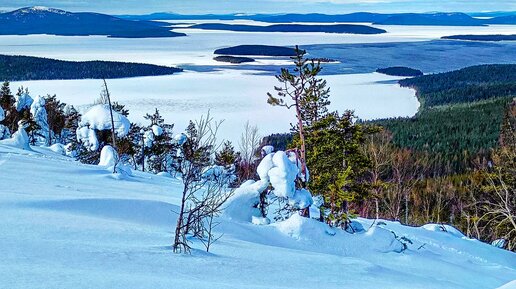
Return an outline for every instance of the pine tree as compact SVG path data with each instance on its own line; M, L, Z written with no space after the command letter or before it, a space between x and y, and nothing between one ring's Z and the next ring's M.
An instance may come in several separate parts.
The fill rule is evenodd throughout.
M306 127L315 122L327 112L329 89L326 89L326 81L316 78L321 71L320 62L310 61L304 58L306 52L300 49L296 46L296 55L292 57L295 66L292 72L286 68L281 68L281 74L276 77L282 86L275 86L276 96L268 92L268 104L275 106L281 106L288 109L292 108L295 110L297 122L295 130L299 138L297 144L299 144L299 148L296 152L300 163L301 171L301 176L297 182L301 188L307 188L307 159L305 133ZM309 207L301 211L301 215L309 217Z
M304 178L301 182L303 187L306 186L306 160L305 137L304 114L302 110L303 104L307 104L310 97L317 94L311 92L313 80L321 70L320 64L310 63L303 56L307 53L301 50L296 46L296 56L292 57L295 67L292 72L286 68L281 68L281 74L276 76L277 80L281 83L281 86L275 86L277 97L268 92L268 103L273 106L282 106L288 109L294 108L296 113L297 125L296 129L299 135L300 143L300 148L299 152L301 165L301 171Z
M50 94L45 97L45 107L47 114L47 122L49 127L48 138L47 136L48 145L51 145L52 143L53 136L60 136L65 126L65 116L64 109L66 104L62 103L57 99L56 95L51 96Z

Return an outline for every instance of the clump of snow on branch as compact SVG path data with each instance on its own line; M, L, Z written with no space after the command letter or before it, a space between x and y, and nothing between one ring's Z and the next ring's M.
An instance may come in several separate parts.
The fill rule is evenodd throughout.
M79 127L88 127L93 130L110 130L112 129L110 112L109 105L102 104L98 104L93 106L83 115L79 124ZM126 136L129 132L130 128L130 121L126 117L119 113L113 110L113 119L115 132L118 137L122 137Z
M286 153L282 151L279 151L270 155L272 155L272 167L268 171L268 175L270 182L273 187L273 193L278 197L288 198L292 198L296 192L295 180L296 180L299 171L297 166L289 158Z
M30 108L33 102L33 100L31 96L27 93L25 92L18 95L18 93L15 97L15 106L17 111L19 112L23 110L23 109Z
M151 148L153 145L155 140L155 136L152 130L147 130L149 131L145 131L143 135L143 143L146 148Z
M90 127L79 127L76 132L77 140L79 142L83 144L85 148L91 151L96 151L99 147L99 142L97 138L96 134L94 130L89 128Z

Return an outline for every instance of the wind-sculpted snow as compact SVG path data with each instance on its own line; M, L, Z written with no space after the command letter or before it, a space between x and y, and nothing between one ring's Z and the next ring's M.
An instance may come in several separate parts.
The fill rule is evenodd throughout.
M295 215L285 221L258 225L251 223L255 210L244 210L246 206L252 207L256 199L244 192L236 192L232 198L241 199L227 204L225 214L218 219L217 234L223 234L222 238L213 245L210 253L204 253L202 244L194 241L192 255L173 254L171 246L174 227L181 195L181 181L174 178L138 172L123 179L115 179L104 167L80 164L51 150L35 147L30 151L0 144L0 245L3 253L0 259L0 287L12 289L23 288L150 288L183 288L188 289L219 288L305 288L309 287L382 289L419 288L513 288L516 277L516 261L515 254L478 241L455 235L449 226L445 231L419 227L408 227L395 222L356 219L367 231L351 234L316 221ZM399 253L401 236L410 239L407 250ZM262 189L262 182L250 182L246 185L258 191Z

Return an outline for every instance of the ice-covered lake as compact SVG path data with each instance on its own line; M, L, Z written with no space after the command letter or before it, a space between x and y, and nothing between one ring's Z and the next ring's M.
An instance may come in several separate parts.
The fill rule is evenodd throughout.
M137 62L188 67L217 66L222 65L213 60L213 51L219 48L243 44L292 45L406 42L433 40L445 35L474 33L506 33L515 27L499 25L486 27L465 27L381 26L389 33L378 35L358 35L311 33L258 33L180 29L189 36L174 38L125 39L92 36L86 37L70 37L41 35L19 36L0 36L0 54L39 56L67 60L107 60ZM229 69L226 67L213 72L198 72L190 71L170 76L109 80L108 84L114 99L126 105L130 109L132 122L144 121L142 116L158 107L168 122L176 123L178 130L183 129L190 119L195 119L209 110L217 118L226 120L221 129L221 137L237 141L246 120L258 125L263 135L276 132L285 132L289 130L289 122L293 120L293 112L271 107L266 103L266 93L273 90L276 80L272 75L260 75L255 71ZM400 87L393 82L384 82L398 79L374 73L325 75L331 90L332 108L341 112L347 109L355 110L357 116L366 119L415 115L419 105L412 90ZM33 95L55 94L66 103L82 106L92 103L99 93L101 84L99 80L56 80L52 81L29 81L13 83L14 87L21 85L28 87ZM266 66L288 64L283 60L260 58L256 64Z
M225 119L220 131L220 137L234 141L238 140L245 122L258 125L261 133L265 135L277 132L287 132L290 128L289 123L294 120L293 111L288 111L284 108L272 107L266 103L266 92L273 92L273 87L277 83L275 77L268 75L257 75L249 71L224 70L224 71L204 73L188 72L170 76L148 77L108 80L108 85L113 98L129 108L131 121L144 123L143 115L154 112L154 108L158 108L168 122L175 123L178 129L184 129L190 119L197 119L209 110L216 119ZM370 74L360 74L324 76L331 88L332 108L341 112L347 109L355 110L356 115L364 119L414 115L419 105L412 90L399 87L396 83L383 83L397 78L374 73ZM56 94L62 101L83 107L91 103L98 97L102 84L101 80L54 80L52 81L36 81L14 82L13 87L22 86L29 87L31 94L36 95Z

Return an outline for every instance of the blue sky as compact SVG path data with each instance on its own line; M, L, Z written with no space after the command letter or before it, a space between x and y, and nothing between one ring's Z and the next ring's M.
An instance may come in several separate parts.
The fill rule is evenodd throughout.
M129 13L140 14L161 11L189 14L222 13L233 13L237 12L248 13L284 13L291 12L304 13L315 12L335 14L360 11L383 12L418 12L441 11L477 12L488 11L516 11L516 0L143 0L42 0L38 1L26 0L0 0L0 10L10 10L27 6L45 6L59 8L74 11L93 11L117 14Z

